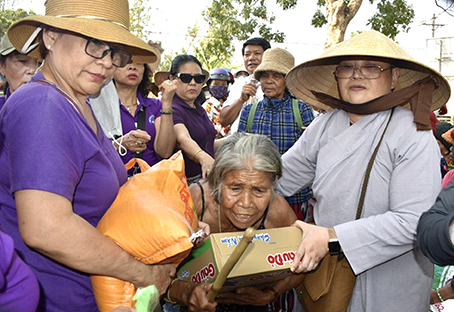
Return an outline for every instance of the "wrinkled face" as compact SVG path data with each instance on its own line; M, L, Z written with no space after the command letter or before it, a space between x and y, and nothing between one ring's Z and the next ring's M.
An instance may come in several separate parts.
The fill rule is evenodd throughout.
M143 78L145 68L143 63L131 63L122 68L117 68L116 73L115 71L114 77L116 84L119 84L129 86L138 86Z
M244 50L244 54L243 57L244 61L244 65L247 70L251 75L260 64L261 64L264 51L263 47L259 45L247 45Z
M34 58L21 54L13 53L7 57L4 63L0 63L0 69L2 74L6 79L8 83L10 88L11 94L21 86L27 83L30 78L35 72L39 66L41 62Z
M178 78L173 77L172 83L173 81L177 87L176 93L184 100L188 103L193 103L200 93L202 89L203 83L196 83L194 78L189 83L185 83ZM182 65L179 70L179 74L189 74L193 76L199 74L203 74L202 70L198 64L193 62L189 62Z
M273 192L270 174L262 171L252 170L235 170L225 174L222 185L221 190L222 197L221 202L222 215L231 222L234 227L239 230L243 230L255 224L262 219L264 213L272 197Z
M361 104L372 100L389 93L396 87L400 71L399 67L390 69L391 64L374 58L356 58L358 59L344 60L340 62L339 66L352 66L356 68L353 75L349 78L337 78L338 86L341 99L352 104ZM379 78L375 79L366 79L358 68L364 66L369 66L372 65L377 65L384 69Z
M47 29L43 35L44 42L46 47L51 46L43 68L43 72L47 78L46 74L53 76L52 79L56 84L80 101L84 101L87 95L97 93L108 78L112 77L117 67L113 66L112 61L111 52L100 60L88 55L85 51L85 47L87 43L87 39L73 34L57 32Z
M261 86L264 93L267 97L272 98L283 98L285 93L286 85L285 77L283 74L271 71L266 71L260 74L260 78Z

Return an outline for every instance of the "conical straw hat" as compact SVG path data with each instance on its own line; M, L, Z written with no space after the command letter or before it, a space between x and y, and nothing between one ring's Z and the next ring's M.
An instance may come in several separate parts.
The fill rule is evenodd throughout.
M432 75L439 87L434 91L431 110L435 110L441 107L448 101L451 92L450 87L446 79L439 73L435 70L423 64L416 61L402 48L387 37L376 31L373 30L364 32L336 45L325 51L320 56L294 67L287 75L286 80L287 86L292 93L299 99L313 106L317 109L331 110L332 108L317 100L310 90L312 90L324 93L340 99L336 80L334 74L335 68L344 57L353 56L363 56L384 58L384 61L389 61L394 65L401 68L401 72L396 89L397 90L404 88L428 76Z

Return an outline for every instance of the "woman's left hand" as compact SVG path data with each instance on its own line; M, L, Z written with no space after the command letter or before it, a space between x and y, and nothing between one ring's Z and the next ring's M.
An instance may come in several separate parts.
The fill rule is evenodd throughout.
M222 293L218 294L215 300L216 302L226 304L252 305L255 306L263 306L275 299L274 293L270 290L262 290L258 288L249 286L250 287L240 287L235 290L235 292L230 292Z

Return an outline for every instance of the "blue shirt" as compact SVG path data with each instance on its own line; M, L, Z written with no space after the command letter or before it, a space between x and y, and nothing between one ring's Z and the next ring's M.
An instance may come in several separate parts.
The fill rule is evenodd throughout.
M281 155L285 153L298 140L302 133L296 121L292 106L292 99L287 92L282 99L265 97L258 104L251 128L251 133L260 134L264 135L271 139L276 145ZM313 108L305 102L298 101L298 104L304 126L308 127L314 118ZM306 188L290 197L286 198L289 203L299 203L308 201L311 197L311 192L309 188ZM247 121L252 104L248 104L242 109L238 130L240 132L247 132Z

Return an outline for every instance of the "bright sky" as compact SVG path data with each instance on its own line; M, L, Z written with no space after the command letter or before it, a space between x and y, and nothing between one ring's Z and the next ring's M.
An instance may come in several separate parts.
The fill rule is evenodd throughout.
M187 29L197 23L202 29L207 26L200 13L211 4L211 0L198 0L196 4L192 1L182 0L163 1L149 0L150 4L153 8L149 11L153 14L150 24L151 34L149 39L162 42L165 53L180 52L183 46L187 51L190 45L186 38ZM312 16L316 9L316 0L300 0L296 8L285 12L276 8L272 12L278 12L274 28L287 34L283 44L272 43L273 47L285 48L295 56L296 65L321 53L326 37L326 29L315 29L310 24ZM452 29L454 18L445 13L435 5L435 0L407 0L407 2L412 3L416 16L409 32L398 35L397 40L410 54L421 62L425 62L426 39L432 38L432 26L422 25L431 23L433 15L437 16L436 24L446 24L435 31L435 37L450 37L454 36ZM375 6L370 4L368 0L363 0L361 8L348 27L346 34L347 39L352 32L371 29L365 25L368 19L373 14ZM36 14L44 14L44 0L7 0L7 4L14 2L14 8L32 9ZM238 43L238 47L235 53L234 64L241 65L241 43ZM268 0L275 7L275 1ZM204 36L204 31L200 31L200 35ZM131 7L134 0L130 0Z
M180 52L183 46L191 54L190 43L186 36L188 27L192 27L197 23L201 29L199 36L205 35L206 23L200 13L211 5L212 0L197 0L197 2L184 0L161 1L155 0L148 0L152 8L150 12L151 16L149 28L151 32L150 39L154 41L161 41L166 53ZM272 29L282 31L287 35L283 44L271 43L272 47L280 47L286 49L295 56L296 65L316 56L322 52L326 37L326 28L316 29L310 25L313 14L316 10L316 0L299 0L296 8L287 11L277 8L276 1L268 0L271 10L277 17ZM408 33L401 33L396 38L400 45L405 49L419 62L428 64L438 70L439 63L433 54L426 52L426 46L431 45L436 53L440 49L436 46L439 42L432 39L432 16L436 17L435 23L443 25L436 27L435 38L454 37L453 25L454 18L435 5L435 0L407 0L408 3L412 4L415 11L415 18ZM345 40L349 38L352 32L368 30L367 21L373 14L376 6L369 3L369 0L363 0L362 6L347 28ZM20 8L33 11L38 14L44 14L45 10L44 5L45 0L6 0L6 8L11 8L13 2L15 9ZM235 67L242 66L241 42L237 42L237 47L233 61ZM454 61L452 65L441 72L446 76L450 76L452 88L454 91ZM454 96L448 104L449 114L454 115ZM451 39L451 46L447 47L451 52L451 59L454 52L454 39ZM134 0L129 0L131 8Z

